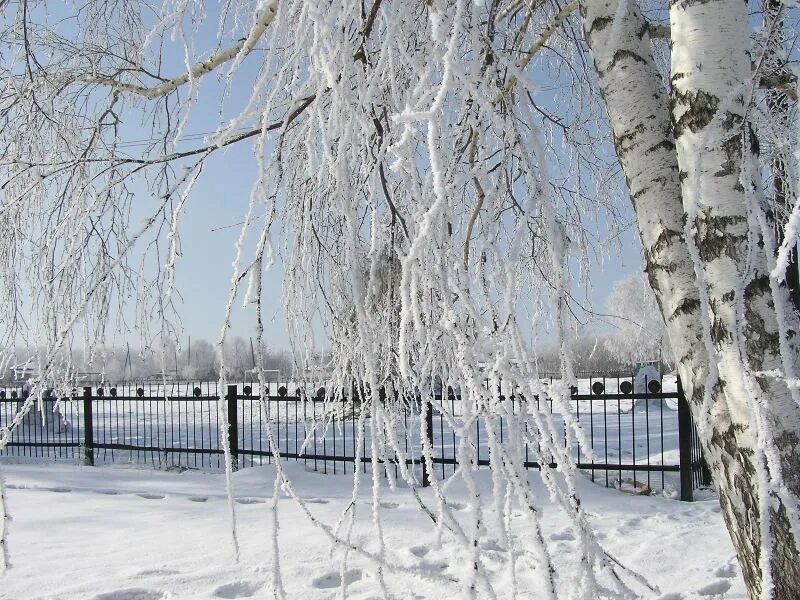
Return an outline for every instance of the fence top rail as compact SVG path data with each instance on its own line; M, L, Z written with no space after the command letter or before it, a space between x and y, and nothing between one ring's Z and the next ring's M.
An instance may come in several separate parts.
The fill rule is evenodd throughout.
M98 395L92 394L91 396L79 395L51 397L43 397L45 401L75 401L89 399L93 402L116 401L136 402L157 401L180 402L215 402L223 398L227 399L228 395L186 395L166 394L138 395L118 394ZM632 393L572 394L569 401L590 402L636 400L676 400L680 398L680 392L644 393ZM293 394L281 395L269 394L263 397L268 402L301 403L305 402L317 404L348 404L352 399L346 396L336 400L311 395ZM537 395L530 399L520 395L499 396L502 401L521 402L554 402L552 398L541 400ZM15 404L25 400L27 395L1 395L0 404ZM436 402L462 402L462 395L443 396L437 395L429 397ZM237 400L259 401L263 396L238 394L233 397Z

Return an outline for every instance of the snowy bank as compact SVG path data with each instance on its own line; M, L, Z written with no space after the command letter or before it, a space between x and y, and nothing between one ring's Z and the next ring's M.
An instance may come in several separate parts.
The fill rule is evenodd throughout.
M136 600L218 598L268 598L272 559L270 505L275 468L268 466L244 470L234 474L241 555L239 564L233 562L223 474L191 471L177 473L134 468L27 465L4 465L11 514L10 545L13 568L4 576L0 597L7 599L59 599ZM746 599L746 594L716 499L710 496L690 504L664 498L633 496L597 486L580 477L578 492L605 548L622 563L640 573L660 591L642 596L673 600L701 598ZM397 568L384 576L392 598L441 598L459 594L459 581L468 565L445 533L439 545L431 519L419 510L408 489L390 490L386 480L379 481L384 489L380 509L389 560ZM341 551L332 553L325 534L311 523L295 501L282 495L278 503L282 579L288 598L317 599L340 597ZM333 526L351 502L352 478L307 472L299 463L287 467L299 494L308 501L307 508L322 522ZM577 544L563 514L544 501L543 518L561 590L571 589L570 548ZM381 597L375 566L351 551L345 571L346 598L363 599ZM481 553L500 598L510 597L512 582L498 543L485 543ZM359 547L375 552L376 547L369 508L369 476L365 475L353 539ZM521 598L539 598L535 561L522 550L517 558L517 588ZM453 486L446 495L456 514L468 511L463 490ZM490 494L489 470L478 474L481 489ZM529 473L540 498L545 496L536 472ZM425 501L433 498L429 488L420 493ZM515 530L525 536L523 523Z

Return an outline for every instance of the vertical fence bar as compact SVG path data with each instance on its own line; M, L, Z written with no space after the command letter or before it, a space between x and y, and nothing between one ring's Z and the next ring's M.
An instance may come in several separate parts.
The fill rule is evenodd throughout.
M94 461L93 449L94 443L93 430L92 391L92 387L84 387L83 400L83 415L84 441L83 464L87 466L94 466Z
M433 447L433 408L431 402L427 401L425 404L425 435L432 449ZM423 454L422 461L422 486L427 488L430 484L430 474Z
M238 449L239 445L238 440L238 421L237 398L237 385L229 385L227 391L227 409L228 431L229 448L232 460L232 468L234 471L238 470L238 460L239 462Z
M679 438L680 470L681 501L693 501L691 442L692 428L691 415L689 407L684 394L682 384L679 377L677 381L678 395L678 422Z

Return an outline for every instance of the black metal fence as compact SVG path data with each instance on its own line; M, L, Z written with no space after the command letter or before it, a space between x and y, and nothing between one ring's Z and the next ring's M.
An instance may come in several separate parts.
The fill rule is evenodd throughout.
M90 465L111 462L149 463L157 468L223 469L224 463L221 426L227 419L230 449L238 468L270 463L277 449L283 458L304 461L310 468L327 473L347 473L371 461L371 424L367 414L361 421L359 402L326 403L322 396L271 382L264 404L254 384L229 385L222 395L215 381L197 384L177 383L124 384L111 387L86 387L59 401L47 399L24 418L6 448L6 455L22 459L71 460ZM665 381L636 382L632 377L583 379L572 392L567 412L552 405L541 406L538 398L528 400L509 392L490 415L501 444L509 440L510 416L522 411L543 411L563 436L569 420L578 420L584 433L583 443L574 440L570 448L578 467L599 483L645 494L656 489L673 490L685 500L692 500L692 489L708 483L695 429L678 381L666 382L676 389L664 391ZM424 485L430 477L445 478L458 466L459 430L450 426L448 415L462 415L464 408L459 394L451 390L426 410L421 406L408 406L392 425L409 465ZM0 427L8 427L24 400L22 388L0 389ZM472 457L481 465L490 465L486 418L475 420ZM539 469L540 452L530 435L524 441L525 467ZM433 447L433 473L425 472L421 452L423 431ZM393 456L380 456L385 469L397 469ZM360 436L360 421L366 424ZM424 413L428 420L420 426Z

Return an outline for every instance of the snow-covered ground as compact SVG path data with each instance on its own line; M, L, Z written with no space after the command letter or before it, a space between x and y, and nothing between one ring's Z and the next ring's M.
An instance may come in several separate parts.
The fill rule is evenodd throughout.
M8 485L8 503L13 519L10 525L10 548L13 567L0 582L0 597L7 600L50 599L129 600L240 598L268 598L271 556L270 503L274 469L270 466L241 470L234 477L242 555L238 565L232 559L223 473L215 472L169 472L135 468L19 464L2 466ZM657 497L633 496L595 485L581 477L578 491L603 544L612 555L647 578L660 591L642 597L678 600L714 598L743 599L747 598L715 497L688 503ZM389 559L397 568L385 577L393 598L432 599L458 596L466 562L458 546L446 537L439 546L430 520L417 507L408 489L390 490L383 479L381 515ZM328 540L292 499L282 496L278 503L280 522L279 543L283 582L289 599L318 599L339 597L340 553L329 554ZM307 472L299 462L287 465L296 488L316 518L332 526L351 502L352 478ZM550 540L559 582L566 589L575 583L571 549L576 543L563 514L545 501L542 512L546 538ZM362 599L381 597L374 567L367 560L351 552L346 570L347 598ZM508 569L500 566L498 544L489 540L480 551L501 600L509 595ZM536 572L524 552L519 558L519 587L523 598L540 598ZM370 511L361 505L353 540L361 549L376 550ZM465 509L464 491L455 486L447 490L448 504ZM479 473L479 486L488 494L491 490L488 470ZM538 472L529 473L542 498ZM370 492L369 477L362 484L365 500ZM431 500L432 491L422 490L422 499ZM525 538L525 526L519 525L520 538Z

